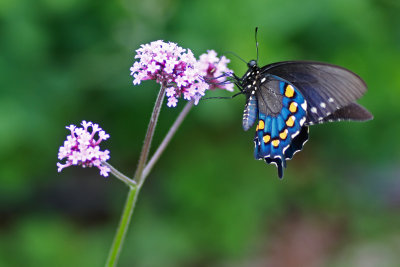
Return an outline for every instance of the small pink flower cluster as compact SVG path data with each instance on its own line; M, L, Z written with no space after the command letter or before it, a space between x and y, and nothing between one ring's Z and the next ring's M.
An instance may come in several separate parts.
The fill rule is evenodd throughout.
M64 141L64 145L59 148L58 158L60 160L67 158L66 164L57 163L58 171L59 173L64 168L74 165L82 165L82 167L90 167L94 166L100 168L100 174L107 178L110 168L102 165L102 162L107 160L110 158L108 150L100 151L99 143L104 140L108 139L110 136L101 129L98 124L94 124L91 122L82 121L83 128L78 128L74 125L65 127L71 131L71 135L68 135L66 141ZM91 127L92 131L90 133L87 129ZM98 139L95 140L96 133L98 133Z
M226 78L227 74L233 73L233 71L227 68L227 64L231 61L224 56L220 58L217 57L217 53L213 50L207 50L207 53L202 54L197 62L196 66L199 71L200 75L203 76L210 86L209 89L212 90L217 88L221 89L225 89L229 91L234 91L234 84L230 82L226 82Z
M159 40L141 46L141 48L137 49L135 58L140 60L135 62L130 69L131 74L134 78L133 84L137 85L146 80L155 80L160 84L164 83L167 87L166 92L168 99L168 107L176 107L179 97L183 96L183 98L189 101L194 100L196 105L200 98L205 95L205 91L210 88L210 81L212 81L211 87L225 89L229 90L233 89L233 84L223 83L225 79L224 73L231 72L225 65L230 61L224 57L218 59L215 52L211 51L200 58L198 63L190 49L183 49L176 44L171 42L166 42ZM217 77L223 78L215 83Z

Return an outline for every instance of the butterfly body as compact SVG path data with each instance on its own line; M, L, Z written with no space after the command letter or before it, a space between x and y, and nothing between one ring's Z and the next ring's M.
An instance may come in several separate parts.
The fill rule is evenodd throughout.
M338 66L318 62L296 61L279 62L267 65L261 68L257 66L257 62L253 60L248 63L248 71L240 78L235 76L237 86L246 97L246 103L243 115L242 126L245 131L249 130L253 125L257 124L254 140L255 148L254 155L256 159L263 159L268 163L274 163L278 168L278 176L283 178L283 170L286 166L286 160L291 159L295 153L301 150L308 139L308 126L314 124L330 121L349 120L356 120L360 121L372 119L372 115L364 108L355 102L367 89L366 85L362 79L351 71Z

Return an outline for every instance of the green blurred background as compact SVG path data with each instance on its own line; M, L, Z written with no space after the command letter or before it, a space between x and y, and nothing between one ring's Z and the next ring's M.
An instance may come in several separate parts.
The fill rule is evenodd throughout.
M243 133L241 121L245 99L240 96L232 100L207 100L193 109L147 180L139 200L120 260L120 266L364 266L400 266L400 124L398 120L400 116L400 2L396 0L346 0L328 1L296 0L244 1L122 0L118 1L60 0L0 0L0 266L102 266L107 256L127 192L127 187L112 178L102 178L95 169L68 168L59 174L56 166L58 149L67 134L66 125L79 123L84 119L99 123L112 137L103 146L111 151L111 163L129 176L134 172L150 115L159 87L152 80L134 87L129 72L135 50L143 43L161 39L175 42L199 55L211 48L220 53L234 51L246 60L255 59L254 27L259 26L260 66L275 61L298 59L325 61L347 67L363 77L370 89L360 102L374 114L375 120L365 123L335 123L311 127L309 143L290 161L283 180L278 180L276 168L253 159L253 130ZM163 106L153 148L159 143L185 103L182 99L174 110ZM240 76L246 71L246 64L231 56L230 68ZM213 91L207 96L229 96L229 92Z

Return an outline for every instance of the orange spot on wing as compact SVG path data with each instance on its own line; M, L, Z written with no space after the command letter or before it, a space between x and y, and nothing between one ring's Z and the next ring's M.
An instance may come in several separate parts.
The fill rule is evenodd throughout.
M293 127L295 119L294 116L291 116L287 119L286 124L288 127Z
M295 102L291 102L290 106L289 104L289 109L291 113L293 113L297 112L297 103Z
M288 84L285 90L285 96L289 98L292 98L294 96L295 92L293 86L292 86L289 84Z
M280 141L276 139L272 141L272 144L274 147L278 147L280 142Z
M265 124L263 120L259 120L258 127L258 129L263 130L264 130L265 126Z
M279 137L283 140L285 140L287 138L288 130L287 129L283 129L285 130L279 134Z
M271 138L270 135L268 135L268 134L264 136L263 139L264 143L268 143L269 142Z

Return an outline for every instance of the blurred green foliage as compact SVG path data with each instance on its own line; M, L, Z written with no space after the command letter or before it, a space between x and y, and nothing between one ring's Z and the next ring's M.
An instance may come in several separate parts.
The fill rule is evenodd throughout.
M159 39L175 42L199 55L210 48L220 53L234 51L246 60L255 58L254 27L259 26L260 64L291 59L302 59L324 61L347 67L362 76L369 86L369 92L359 101L374 114L375 119L367 123L336 123L311 127L311 142L288 163L284 181L277 179L276 168L253 159L253 131L242 132L241 121L244 99L204 101L193 109L148 179L141 194L119 266L266 266L290 266L290 261L310 267L316 261L325 266L362 266L366 262L377 262L379 266L398 266L400 246L400 171L399 110L400 88L400 3L394 0L353 0L319 1L312 0L202 1L152 0L147 1L1 0L0 6L0 266L101 266L105 261L121 211L127 189L113 178L103 179L92 169L68 168L59 175L56 170L57 152L67 133L64 125L77 124L84 119L99 123L112 136L106 145L111 152L111 163L126 174L133 174L158 87L150 81L134 87L129 72L135 50L143 43ZM160 142L185 101L181 101L177 109L163 107L153 146ZM228 54L232 61L230 67L240 76L246 69L246 64ZM230 95L224 92L209 92L209 96ZM311 255L305 259L301 251L304 247Z

